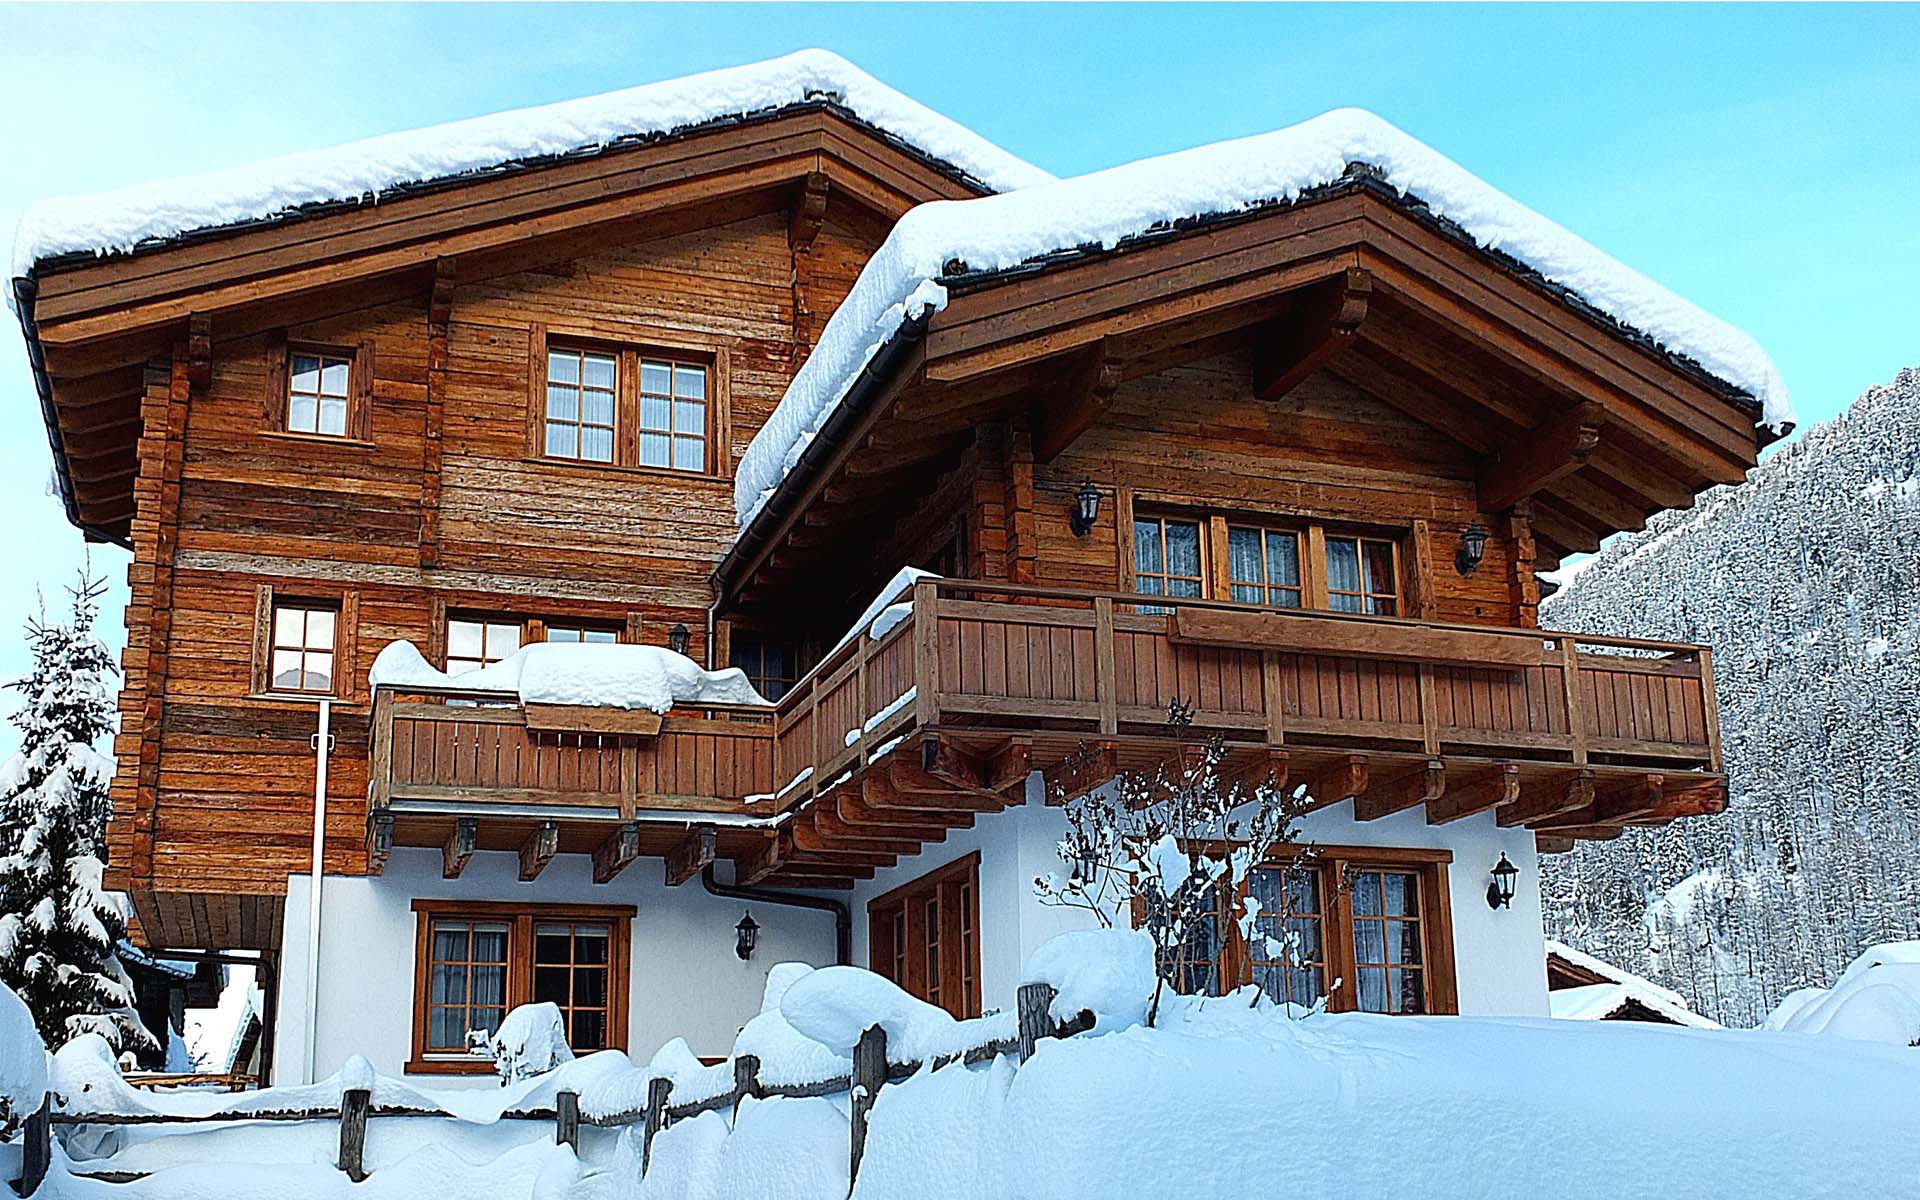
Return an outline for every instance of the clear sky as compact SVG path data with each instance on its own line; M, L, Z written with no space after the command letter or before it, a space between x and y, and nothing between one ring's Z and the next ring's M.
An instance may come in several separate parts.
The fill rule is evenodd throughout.
M823 46L1013 151L1061 175L1288 124L1338 106L1368 107L1653 278L1753 333L1779 362L1805 422L1825 419L1920 355L1920 6L1494 5L611 6L355 6L0 6L0 70L10 111L0 121L0 227L9 231L30 199L96 190ZM0 678L17 677L27 663L16 632L41 588L57 603L83 552L50 492L50 458L18 335L0 331L0 527L7 551L0 577ZM117 646L126 553L96 548L93 563L114 579L104 630Z

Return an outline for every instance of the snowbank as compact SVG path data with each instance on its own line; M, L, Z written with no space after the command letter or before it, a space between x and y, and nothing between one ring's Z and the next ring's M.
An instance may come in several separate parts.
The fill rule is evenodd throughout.
M1878 945L1867 950L1848 967L1830 989L1804 988L1788 995L1767 1019L1763 1028L1795 1033L1822 1034L1905 1047L1920 1047L1920 940Z
M1101 929L1062 932L1037 948L1026 965L1022 983L1045 982L1057 990L1049 1014L1057 1021L1068 1022L1084 1010L1095 1014L1097 1031L1108 1032L1144 1022L1156 985L1153 939L1139 930Z
M401 186L482 172L530 160L603 148L622 141L661 136L719 119L767 112L829 95L860 118L999 191L1049 181L1053 177L871 77L836 54L812 48L766 61L687 76L550 105L514 110L266 160L245 166L92 195L45 200L28 207L18 226L12 260L12 275L24 277L38 260L65 253L126 251L149 239L274 217L308 204L372 199Z
M370 681L374 687L449 689L517 697L522 704L581 705L666 712L677 703L767 705L739 668L706 671L688 657L658 646L597 643L535 643L483 668L453 676L432 667L410 641L394 641L381 650L370 671Z
M1382 170L1386 182L1462 228L1481 246L1513 257L1596 308L1754 396L1763 406L1762 424L1779 427L1796 421L1784 380L1759 343L1513 199L1377 116L1357 109L1340 109L1272 133L1210 145L980 199L923 204L905 215L869 262L772 416L743 454L736 477L736 513L744 529L869 361L905 320L945 307L946 293L938 281L955 259L970 273L1006 269L1057 251L1116 243L1184 219L1255 209L1340 180L1351 162Z
M0 983L0 1138L9 1138L22 1122L39 1108L45 1097L48 1085L47 1056L32 1015L23 1001L6 985Z

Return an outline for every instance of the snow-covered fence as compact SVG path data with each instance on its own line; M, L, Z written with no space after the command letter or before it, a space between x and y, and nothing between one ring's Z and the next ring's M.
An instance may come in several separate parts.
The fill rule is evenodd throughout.
M849 1173L857 1175L865 1147L869 1115L883 1087L924 1071L954 1064L978 1065L1008 1055L1016 1065L1031 1056L1041 1039L1067 1037L1092 1029L1095 1015L1086 1010L1063 1022L1052 1014L1057 989L1046 983L1029 983L1019 987L1012 1033L920 1057L890 1057L886 1029L879 1023L865 1028L851 1054L851 1071L809 1079L763 1082L759 1057L739 1052L731 1060L733 1083L728 1089L674 1104L672 1078L656 1075L646 1079L643 1106L611 1112L583 1112L578 1092L564 1088L549 1093L553 1102L512 1105L500 1111L497 1120L552 1122L555 1143L579 1148L579 1129L642 1127L641 1170L650 1164L654 1137L674 1123L714 1111L735 1115L747 1099L849 1097L850 1113ZM356 1183L367 1179L366 1152L369 1128L372 1122L405 1119L466 1120L462 1115L433 1103L375 1103L374 1088L358 1082L340 1089L338 1102L272 1107L270 1103L196 1113L143 1110L56 1111L44 1103L26 1122L21 1175L15 1190L30 1197L50 1169L54 1128L280 1122L305 1123L338 1123L338 1169ZM142 1176L140 1172L108 1171L92 1177L104 1182L126 1182Z

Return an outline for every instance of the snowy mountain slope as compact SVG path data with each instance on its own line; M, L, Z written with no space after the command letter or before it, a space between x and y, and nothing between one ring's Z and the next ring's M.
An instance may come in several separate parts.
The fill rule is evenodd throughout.
M1574 630L1707 642L1714 650L1732 803L1726 815L1628 835L1549 860L1545 881L1553 935L1682 992L1696 1010L1733 1025L1754 1025L1796 987L1829 984L1864 946L1920 935L1920 535L1920 371L1910 369L1755 469L1746 485L1709 492L1691 509L1661 515L1644 532L1610 546L1542 611L1542 624Z

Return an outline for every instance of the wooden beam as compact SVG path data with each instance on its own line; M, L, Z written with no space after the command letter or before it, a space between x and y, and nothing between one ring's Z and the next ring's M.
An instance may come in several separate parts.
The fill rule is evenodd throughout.
M1369 788L1369 769L1367 756L1350 753L1314 771L1307 779L1308 788L1307 797L1312 810L1321 808L1364 795Z
M668 887L678 886L693 878L715 859L717 844L717 830L712 824L700 824L689 830L688 835L665 857L665 882Z
M1444 795L1447 788L1447 779L1443 760L1430 758L1425 764L1356 796L1354 803L1354 819L1364 821L1373 820L1438 800Z
M850 797L842 796L836 804L818 803L808 810L815 829L828 839L860 841L865 840L911 839L924 843L943 841L950 829L946 824L930 816L926 820L911 824L895 822L849 822L841 816L838 805Z
M443 846L443 879L456 879L460 877L475 850L477 839L477 819L469 817L456 818Z
M640 827L638 822L624 822L595 848L592 855L592 877L595 884L608 884L638 857L640 850Z
M1057 387L1048 389L1032 405L1030 421L1034 462L1040 465L1049 463L1103 417L1110 407L1122 378L1110 339L1103 339L1075 354Z
M519 850L519 881L530 882L537 879L558 852L559 826L556 821L548 820L540 823L529 835Z
M1046 803L1053 806L1061 801L1060 793L1073 794L1092 790L1114 779L1119 772L1117 744L1110 740L1099 740L1084 744L1079 751L1047 767L1043 772L1047 791Z
M1537 854L1549 854L1571 852L1577 840L1571 837L1557 835L1539 834L1535 838Z
M790 824L787 832L794 850L811 855L831 855L848 854L858 856L852 861L867 862L872 861L879 865L890 865L892 859L917 854L921 848L918 842L904 838L893 839L877 836L853 836L847 837L827 836L810 820L796 820ZM878 863L885 858L888 863Z
M970 811L943 809L888 809L872 805L861 795L852 790L841 790L835 801L837 814L841 820L851 825L881 829L903 827L916 830L937 825L943 829L970 828L974 822L974 814Z
M1591 401L1579 403L1482 466L1477 483L1480 509L1487 512L1501 512L1584 466L1598 446L1605 419L1601 404Z
M787 857L781 836L775 835L767 838L760 847L736 859L736 881L743 886L755 886L785 865Z
M1279 400L1351 344L1368 312L1373 286L1372 273L1362 268L1349 268L1339 277L1309 289L1298 313L1269 323L1255 338L1253 361L1253 383L1256 396L1265 401Z
M1426 811L1428 823L1434 825L1447 823L1514 802L1519 796L1521 783L1518 766L1511 764L1500 764L1491 770L1463 780L1456 780L1448 785L1443 795L1427 802Z
M803 254L809 252L815 239L823 226L827 210L830 191L830 178L824 171L813 171L807 175L798 188L791 215L788 234L790 246L794 252Z
M1593 802L1595 783L1594 771L1581 770L1562 781L1545 783L1523 790L1524 795L1501 807L1496 814L1496 823L1502 827L1522 826L1538 820L1585 808Z

